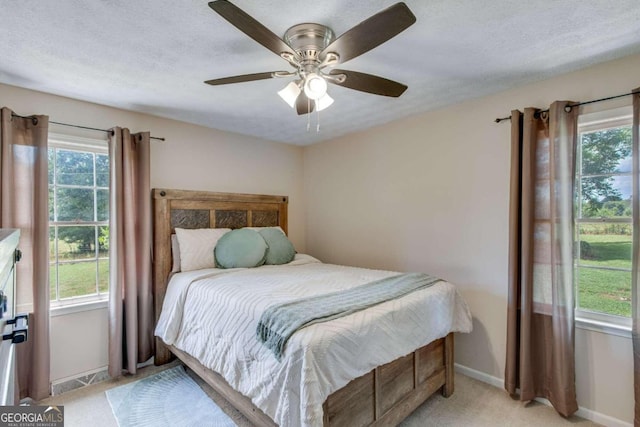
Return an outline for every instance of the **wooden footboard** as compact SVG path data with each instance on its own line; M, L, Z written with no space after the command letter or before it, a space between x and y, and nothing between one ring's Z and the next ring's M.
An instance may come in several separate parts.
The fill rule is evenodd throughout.
M376 368L367 374L354 380L328 397L323 406L324 418L324 426L396 426L440 388L446 397L452 394L454 388L453 369L453 333L394 361Z
M390 363L380 366L368 373L354 380L328 397L323 406L324 418L323 423L324 427L335 426L347 426L351 427L364 426L396 426L439 389L446 398L453 393L454 387L453 354L453 333L450 334ZM221 394L253 423L262 426L277 426L274 422L247 398L235 390L217 373L203 366L198 360L170 345L171 351L214 389Z

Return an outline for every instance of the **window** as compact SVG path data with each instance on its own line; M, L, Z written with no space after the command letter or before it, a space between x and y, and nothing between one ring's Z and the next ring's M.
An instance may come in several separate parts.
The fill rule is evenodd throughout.
M629 326L631 313L632 219L632 125L630 109L581 116L579 127L576 175L576 263L576 317L623 326Z
M109 203L109 162L106 141L49 134L48 162L50 246L50 281L52 306L60 306L107 298L109 269L109 229L108 225Z

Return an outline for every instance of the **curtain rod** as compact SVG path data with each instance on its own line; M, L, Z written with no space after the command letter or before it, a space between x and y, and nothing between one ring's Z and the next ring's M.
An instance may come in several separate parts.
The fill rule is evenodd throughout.
M571 109L571 108L589 104L601 102L636 94L640 94L640 91L631 91L631 92L613 96L582 102L569 105L566 106L565 109L568 113ZM496 118L494 123L499 123L506 120L510 120L511 116L500 118ZM548 112L548 109L540 111L540 113Z
M83 129L99 131L111 134L113 134L111 130L108 130L90 127L77 125L53 121L50 120L49 123L65 126ZM15 117L36 120L38 119L34 116L23 116L13 113L12 112L12 116ZM162 141L166 141L164 137L158 137L150 136L150 140L151 139Z

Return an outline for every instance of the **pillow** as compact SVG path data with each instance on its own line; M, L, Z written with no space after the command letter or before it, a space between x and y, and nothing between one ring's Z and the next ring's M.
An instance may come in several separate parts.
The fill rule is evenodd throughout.
M258 233L262 236L268 245L268 249L265 264L270 265L279 265L289 263L294 259L296 251L294 247L282 230L278 227L262 228Z
M213 252L217 242L222 236L231 231L229 228L217 228L187 229L175 228L178 243L180 256L180 267L181 271L188 271L207 268L213 268L216 266Z
M253 230L257 232L267 229L273 229L278 230L283 234L285 234L284 230L279 226L270 226L266 227L242 227L245 229Z
M178 240L176 234L171 234L171 245L172 259L173 263L172 264L172 268L171 273L181 272L180 254L180 250Z
M256 231L245 229L236 229L226 234L218 241L214 251L216 266L220 268L250 268L259 266L264 264L267 253L268 246L263 237Z

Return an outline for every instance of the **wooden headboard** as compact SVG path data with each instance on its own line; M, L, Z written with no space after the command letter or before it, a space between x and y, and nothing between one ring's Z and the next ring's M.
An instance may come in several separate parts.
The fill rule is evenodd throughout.
M171 235L176 228L240 228L248 226L260 227L267 226L279 226L288 234L287 222L288 196L262 195L162 189L152 189L154 216L153 245L153 270L155 319L157 323L161 311L172 265L171 242ZM171 357L170 352L160 339L156 338L155 364L159 365L168 362Z

